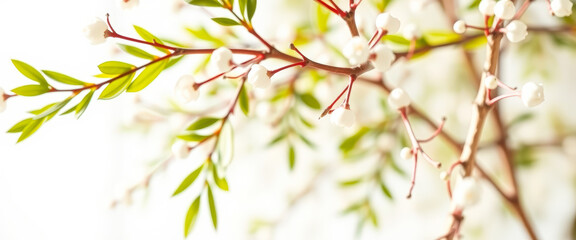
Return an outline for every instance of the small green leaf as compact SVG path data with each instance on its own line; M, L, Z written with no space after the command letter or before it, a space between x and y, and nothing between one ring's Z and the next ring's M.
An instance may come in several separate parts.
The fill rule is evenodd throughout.
M17 142L20 142L28 138L29 137L38 130L47 119L48 118L42 118L40 119L32 120L22 131L22 132Z
M49 92L50 89L45 85L25 85L11 90L13 92L18 95L23 96L35 96L43 94Z
M44 118L52 114L56 113L66 105L68 104L68 103L72 98L71 96L63 101L51 106L52 107L48 108L44 111L33 118L34 120L38 120L39 119Z
M374 210L370 205L367 210L367 214L370 219L372 224L373 224L374 227L377 227L378 225L378 221L377 216Z
M69 108L69 109L65 111L60 114L61 116L69 114L75 111L79 104L78 104L74 105L75 106Z
M307 146L311 148L315 148L317 146L302 134L298 133L297 134L301 141L307 145Z
M209 206L212 220L214 228L217 229L218 223L217 213L213 195L210 185L207 186L208 198Z
M533 118L534 116L535 115L531 112L527 112L527 113L520 114L520 115L511 120L508 124L508 128L512 127L518 124L529 120Z
M239 25L241 24L232 19L228 18L212 18L213 21L223 26L234 26Z
M321 106L319 102L313 95L309 93L304 93L306 94L299 95L300 99L305 104L309 107L313 109L317 110L321 109Z
M328 21L331 14L330 15L330 11L329 11L319 4L318 3L316 10L316 25L319 31L319 32L324 33L328 31Z
M229 187L227 182L225 178L219 178L217 170L215 165L214 164L212 169L213 177L214 181L218 187L222 190L227 191L229 190Z
M202 170L204 165L202 165L192 172L185 178L174 192L172 196L175 196L180 193L187 189L196 179L198 177Z
M192 5L210 7L222 7L222 4L216 0L186 0L186 2Z
M155 56L139 48L133 46L122 44L118 44L119 48L126 52L127 53L136 57L146 59L152 60L155 59Z
M134 28L139 35L140 36L146 41L151 43L164 44L160 39L149 32L143 28L136 25L133 25ZM154 47L157 49L162 52L166 53L170 53L170 51L166 49L159 47Z
M43 70L43 73L53 80L66 84L71 85L78 85L83 86L88 84L82 81L63 74L57 72L45 70Z
M93 95L95 91L93 90L91 90L81 101L76 107L75 110L75 115L77 119L84 113L92 99Z
M365 134L369 132L369 129L365 127L362 127L358 132L351 136L343 140L339 147L340 150L345 153L349 152L356 146L359 141Z
M46 80L39 71L34 68L26 63L23 62L18 60L12 59L12 62L19 72L28 78L39 83L41 85L47 87L48 85L47 81Z
M184 236L187 237L194 226L196 221L199 210L200 204L200 196L198 196L193 202L189 208L189 209L186 215L185 221L184 232Z
M250 110L249 107L249 98L245 86L242 86L242 88L240 92L239 100L239 104L242 111L247 117L248 115Z
M244 18L245 14L245 11L247 3L247 0L239 0L238 4L239 2L239 5L241 14Z
M29 113L36 115L38 115L46 111L46 110L59 103L60 102L54 102L56 103L52 103L45 106L39 109L29 111Z
M283 140L288 136L287 131L283 131L279 133L273 140L268 143L268 146L272 146L278 143Z
M192 133L189 134L186 134L177 136L177 138L184 140L184 141L197 142L201 141L211 136L200 135Z
M180 57L175 57L169 60L165 67L163 68L166 69L167 69L178 63L181 59L183 59L184 56L178 56Z
M381 181L380 183L380 187L384 195L388 198L392 200L393 198L393 197L389 189L385 184L385 183Z
M205 28L202 27L198 29L187 28L187 29L195 38L207 41L213 43L213 45L218 46L226 45L224 44L226 43L219 38L215 37L208 32Z
M164 59L164 60L154 63L146 67L140 74L130 85L127 90L127 92L136 92L140 91L149 85L153 80L157 78L159 74L163 71L169 59Z
M108 61L98 65L98 67L101 72L107 74L112 75L116 75L121 74L127 72L131 70L136 67L134 65L122 62L116 61Z
M206 118L201 118L196 121L187 128L186 130L190 130L188 131L203 129L211 126L222 119L219 118L205 117Z
M293 170L295 163L295 150L293 146L291 144L289 147L288 154L289 166L290 170Z
M131 73L124 76L109 83L107 87L103 90L98 99L103 99L105 100L112 99L120 95L129 85L131 81L134 76L134 73Z
M363 178L357 178L359 179L354 179L340 182L339 185L343 187L349 187L357 184L361 182L362 182Z
M257 2L257 0L247 0L247 14L249 21L251 21L254 14L256 10Z
M31 123L33 121L32 118L27 118L29 119L25 119L17 123L13 126L6 132L10 133L18 133L23 131L25 127Z
M480 0L475 0L471 1L469 5L467 7L468 10L472 10L478 8L479 4L482 1Z

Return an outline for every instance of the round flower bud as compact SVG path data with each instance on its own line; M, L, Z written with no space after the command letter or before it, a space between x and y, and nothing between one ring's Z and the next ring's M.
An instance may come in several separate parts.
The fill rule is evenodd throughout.
M388 98L388 102L391 107L395 109L400 109L406 107L410 104L411 101L408 95L402 89L398 88L396 88L389 94Z
M562 17L570 16L572 12L572 8L573 4L570 0L551 0L550 5L551 9L555 16Z
M233 54L231 50L225 47L221 47L217 49L215 49L212 53L211 58L210 60L214 67L217 72L222 73L227 71L230 69L232 57L233 57Z
M402 32L403 37L409 40L415 39L419 38L421 34L418 29L417 25L413 24L409 24L405 26L404 25Z
M544 95L543 88L542 84L538 84L531 82L527 82L529 83L524 84L521 91L521 98L525 106L529 107L533 107L538 105L542 103L544 100Z
M90 22L85 28L84 26L83 32L85 36L89 41L90 43L94 45L99 44L105 42L106 38L105 33L108 29L108 27L106 23L102 20L98 18L96 18Z
M506 29L506 36L510 42L519 42L525 39L528 34L527 30L527 26L522 22L518 20L514 20L507 25L505 29Z
M499 19L508 20L513 18L516 12L516 10L515 6L513 2L509 0L500 0L495 4L494 8L494 12L495 16L499 18Z
M410 149L411 148L405 147L401 149L400 153L400 157L405 160L408 160L412 159L413 155L412 150Z
M258 64L253 64L248 74L248 82L252 84L254 87L263 89L268 87L271 83L270 77L268 75L268 70L264 67Z
M183 103L187 103L194 100L198 99L199 94L198 90L194 88L195 80L193 76L191 75L183 75L178 81L175 88L175 93L177 100Z
M454 23L453 28L454 32L459 33L457 34L462 34L466 31L467 27L465 22L463 20L459 20Z
M387 31L387 34L392 34L396 33L399 29L400 25L400 19L396 18L389 13L380 13L376 18L376 26L378 29Z
M171 149L173 154L175 158L180 159L184 159L188 157L190 153L190 149L187 142L181 140L177 140L172 146Z
M392 63L395 59L396 57L393 51L385 45L383 44L377 44L373 49L372 51L375 56L373 60L372 58L372 63L375 69L379 71L384 72L390 69Z
M0 113L4 111L6 108L6 99L4 97L4 91L1 87L0 89Z
M474 205L478 200L480 196L480 186L477 180L471 177L466 177L457 183L453 192L452 198L452 202L455 207L461 209Z
M369 56L369 48L368 43L363 37L355 36L346 44L342 51L342 53L348 60L351 65L359 65L367 61Z
M480 13L486 16L490 16L494 15L494 9L496 2L497 1L491 0L483 0L479 3L478 8L480 12Z
M488 75L484 80L485 87L492 90L497 88L498 86L498 79L493 75Z
M120 0L120 4L121 8L127 10L125 9L130 9L135 7L139 4L139 0Z
M336 109L330 114L330 121L334 124L338 126L344 127L348 127L348 128L354 125L355 121L355 116L353 112L349 109L347 109L343 107L340 107Z

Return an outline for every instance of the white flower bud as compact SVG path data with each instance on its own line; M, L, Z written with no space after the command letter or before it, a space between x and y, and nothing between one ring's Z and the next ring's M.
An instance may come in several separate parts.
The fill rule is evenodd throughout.
M409 160L412 159L413 155L411 148L405 147L401 149L400 153L400 157L405 160Z
M497 88L498 86L498 79L493 75L488 75L484 80L485 87L492 90Z
M230 65L233 55L233 54L231 50L225 47L221 47L219 48L214 50L212 53L210 60L215 69L218 73L222 73L227 71L230 69L231 63Z
M457 34L462 34L466 31L467 27L465 21L461 20L459 20L454 23L453 28L454 32L459 33Z
M494 9L496 2L497 1L491 0L482 0L479 4L478 8L481 14L485 15L486 16L490 16L494 15Z
M477 202L480 197L480 186L477 181L477 180L471 177L466 177L457 183L453 192L452 198L452 202L455 207L461 209L472 206Z
M372 51L375 56L373 60L372 61L373 67L379 71L384 72L385 72L389 69L390 69L392 63L395 59L396 57L394 53L390 48L383 44L377 44L373 49Z
M562 17L570 16L572 13L572 9L573 3L569 0L551 0L550 5L551 9L555 16Z
M268 87L271 83L270 77L268 75L268 70L264 67L258 64L253 64L248 74L248 82L252 84L254 87L263 89Z
M513 18L516 12L516 10L515 6L513 2L509 0L500 0L495 4L494 9L494 13L497 18L505 20L509 20Z
M199 94L198 90L194 88L195 80L193 76L191 75L183 75L178 81L175 88L175 93L177 100L183 103L187 103L194 100L198 99L199 95Z
M538 105L542 103L544 100L544 95L543 88L542 84L538 84L531 82L527 82L529 83L524 84L521 91L521 97L523 102L525 106L529 107L533 107Z
M173 154L175 158L180 159L184 159L188 157L190 153L190 149L188 145L188 142L180 140L178 140L172 145L171 149Z
M449 180L449 176L450 177L446 171L442 171L441 173L440 171L440 179L444 181L445 181Z
M120 6L121 8L126 10L129 9L136 7L139 3L139 0L119 0L120 2Z
M519 42L525 39L528 34L527 30L527 26L522 22L518 20L515 20L511 22L506 26L506 36L510 42Z
M330 121L334 124L338 126L344 127L348 127L348 128L354 125L355 121L355 116L353 112L349 109L347 109L343 107L340 107L336 109L330 114Z
M418 29L418 26L415 24L408 24L404 26L402 32L403 37L409 40L415 39L419 38L421 34Z
M4 97L4 91L1 87L0 89L0 113L4 111L6 108L6 99Z
M411 101L408 95L402 89L398 88L396 88L389 94L388 98L388 102L391 107L395 109L400 109L409 106Z
M342 50L342 54L346 57L351 65L359 65L367 61L369 56L369 49L368 42L362 37L356 36L351 39L348 42Z
M108 27L106 23L102 20L98 18L96 18L90 22L85 28L84 26L83 32L85 36L89 41L90 43L94 45L99 44L105 42L106 38L105 33L108 29Z
M392 34L396 33L399 29L400 25L400 19L396 18L389 13L380 13L376 18L376 27L381 30L386 30L388 34Z

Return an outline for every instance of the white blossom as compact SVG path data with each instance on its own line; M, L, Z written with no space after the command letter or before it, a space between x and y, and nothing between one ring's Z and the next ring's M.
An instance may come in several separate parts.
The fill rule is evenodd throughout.
M509 0L500 0L495 4L494 9L494 13L497 18L505 20L509 20L513 18L516 12L516 10L515 6L513 2Z
M353 112L349 109L347 109L343 107L340 107L336 109L330 114L330 121L334 124L338 126L344 127L348 127L348 128L354 125L355 121L355 116Z
M173 154L175 158L179 159L183 159L187 158L190 153L190 149L187 142L186 141L178 140L172 145L171 149Z
M232 57L233 57L233 54L231 50L225 47L222 47L215 49L212 53L210 60L215 69L218 73L222 73L227 71L230 69Z
M373 65L375 69L379 71L384 72L388 70L391 66L396 57L394 53L390 48L383 44L377 44L372 50L372 51L375 56L372 60Z
M0 113L4 111L6 108L6 99L4 97L4 91L1 87L0 89Z
M401 149L400 153L400 157L405 160L409 160L412 159L413 155L411 148L405 147Z
M403 27L402 32L403 37L409 40L416 39L420 37L421 33L420 33L417 25L415 24L408 24Z
M542 84L538 84L531 82L527 82L529 83L524 84L521 91L521 98L525 106L529 107L533 107L538 105L542 103L544 100L544 95L543 88Z
M136 7L139 3L139 0L120 0L120 6L121 8L126 10L129 9Z
M94 18L85 28L84 26L83 32L85 36L89 41L90 43L94 45L99 44L105 42L106 38L105 33L108 29L108 27L106 23L102 20L98 18Z
M400 26L400 19L396 18L389 13L380 13L376 18L376 26L378 29L387 31L387 34L393 34L397 32L399 30Z
M383 133L378 137L377 142L380 149L381 150L385 152L388 152L392 150L396 144L397 140L397 138L393 135L389 133Z
M397 88L390 92L390 93L388 97L388 102L391 107L395 109L400 109L406 107L410 104L411 101L408 95L402 89L398 88Z
M446 171L444 171L440 172L440 176L439 174L440 179L445 181L449 180L450 176Z
M477 180L471 177L465 177L457 183L453 191L452 200L454 207L461 209L472 206L477 202L480 197L480 186Z
M528 34L526 24L518 20L515 20L511 22L506 26L506 36L510 42L519 42L525 39Z
M496 2L495 0L483 0L479 3L478 8L480 12L480 13L486 16L490 16L494 15L494 9Z
M555 16L562 17L570 16L572 13L572 9L573 3L569 0L551 0L550 5L551 9Z
M348 42L343 48L342 53L348 60L351 65L359 65L367 61L369 56L369 49L368 42L364 38L359 36L356 36L351 39Z
M498 86L498 79L493 75L488 75L484 80L485 87L492 90L497 88Z
M248 74L248 82L252 84L254 87L263 89L268 87L271 83L270 77L268 75L268 70L264 67L258 64L253 64Z
M175 92L175 93L177 100L183 103L187 103L194 100L198 99L199 95L199 94L198 90L194 88L195 80L193 76L191 75L183 75L178 81L176 85Z
M466 22L462 20L459 20L454 23L453 28L454 32L461 34L463 34L466 30L467 29Z

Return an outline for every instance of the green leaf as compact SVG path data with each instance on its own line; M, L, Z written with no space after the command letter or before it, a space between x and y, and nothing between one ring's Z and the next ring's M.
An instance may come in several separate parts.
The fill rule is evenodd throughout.
M405 46L409 46L410 44L410 40L408 40L401 36L395 35L385 35L382 39L390 42L396 44Z
M186 0L186 2L192 5L210 7L222 7L222 4L216 0Z
M200 204L200 196L198 196L193 202L189 208L189 209L186 215L184 229L184 236L187 237L194 226L196 221L199 210Z
M218 187L222 190L227 191L229 190L229 187L227 182L225 178L219 178L216 167L214 164L212 169L213 177L214 181Z
M77 85L84 86L88 83L82 81L63 74L56 72L53 71L43 70L43 73L53 80L66 84L71 85Z
M120 95L129 85L131 81L134 76L134 73L131 73L127 75L115 80L108 84L108 86L103 90L98 99L103 99L105 100L112 99Z
M139 35L143 39L148 42L153 43L161 44L164 45L163 41L159 38L155 36L143 28L136 25L133 26L135 30ZM157 49L162 52L166 53L170 53L170 51L164 48L158 47L154 47Z
M180 193L187 189L190 185L194 182L201 172L204 166L205 165L202 165L192 172L185 178L174 192L172 196L175 196Z
M134 65L122 62L116 61L108 61L98 65L98 67L101 72L106 74L115 75L121 74L127 72L131 70L136 67Z
M362 182L363 178L357 178L359 179L354 179L340 182L339 185L343 187L349 187L357 184L361 182Z
M369 129L365 127L362 127L358 132L351 136L343 140L339 147L339 148L342 152L346 153L350 151L356 146L359 141L365 134L369 132Z
M251 21L256 9L257 4L257 0L247 0L247 7L246 5L247 10L247 14L249 21Z
M149 85L153 80L157 78L159 74L163 71L169 59L165 59L158 62L152 64L146 67L140 74L130 85L127 90L127 92L136 92L140 91Z
M378 226L378 221L377 216L374 210L371 206L368 206L367 213L368 217L370 218L371 222L375 228L376 227Z
M59 103L60 102L54 102L56 103L52 103L45 106L39 109L29 111L29 113L36 115L38 115L46 111L46 110Z
M213 45L220 46L225 45L225 42L223 41L219 38L213 36L204 28L202 27L198 29L187 28L188 31L196 38L207 41L213 43Z
M471 1L469 5L467 7L468 10L472 10L478 8L479 4L482 1L480 0L475 0Z
M35 96L43 94L48 92L51 90L45 85L26 85L10 90L14 93L21 96Z
M228 18L212 18L213 21L221 25L226 26L234 26L239 25L241 24L232 19Z
M301 101L309 107L313 109L317 110L321 109L321 106L319 102L312 94L308 93L306 93L299 95Z
M32 120L22 131L22 132L17 142L20 142L28 138L29 137L38 130L47 119L48 118L42 118L40 119Z
M384 183L384 182L381 181L380 183L380 187L384 195L388 198L392 200L393 198L393 197L389 189Z
M268 146L272 146L278 143L283 140L288 136L288 132L287 131L283 131L279 133L273 140L268 143Z
M520 115L516 117L508 123L508 128L512 127L518 124L529 120L533 118L534 116L535 115L531 112L527 112L527 113L520 114Z
M315 148L317 146L302 134L301 133L297 133L297 134L301 141L307 145L307 146L311 148Z
M177 138L184 140L184 141L197 142L201 141L211 136L200 135L192 133L189 134L186 134L177 136Z
M76 107L75 110L75 115L77 119L84 113L92 99L93 95L95 91L93 90L91 90L81 101Z
M213 195L210 185L207 186L208 198L209 206L212 220L214 228L217 229L218 223L217 213Z
M289 166L290 170L293 170L295 163L295 150L293 146L291 144L289 147L288 154Z
M34 68L31 66L23 62L18 60L12 59L12 62L19 72L28 78L39 83L41 85L46 87L49 86L46 80L39 71Z
M61 116L69 114L75 111L79 104L78 104L74 105L75 106L69 108L69 109L65 111L60 114Z
M388 5L394 0L376 0L375 2L376 8L377 8L379 12L383 12L387 9Z
M423 36L427 43L431 45L439 45L457 41L461 39L462 37L463 36L452 31L427 31Z
M38 120L39 119L44 118L52 114L56 113L66 105L67 105L72 98L71 96L63 101L53 105L44 111L33 118L34 120Z
M244 18L245 14L245 11L247 3L247 0L239 0L238 4L239 2L239 5L241 14Z
M205 117L206 118L201 118L196 121L187 128L186 130L190 130L188 131L203 129L211 126L222 119L219 118Z
M133 46L122 44L118 44L118 47L124 51L125 52L133 56L140 58L152 60L155 59L155 56L139 48Z
M240 92L239 100L239 104L242 111L247 117L248 115L250 110L249 107L249 98L245 86L241 86L242 88Z
M316 25L319 31L319 32L324 33L328 31L328 22L330 15L330 11L329 11L319 4L318 3L316 10Z
M29 119L25 119L17 123L13 126L6 132L10 133L18 133L23 131L26 126L30 124L33 120L32 118L27 118Z
M184 56L178 56L180 57L175 57L169 60L164 69L167 69L178 63Z

